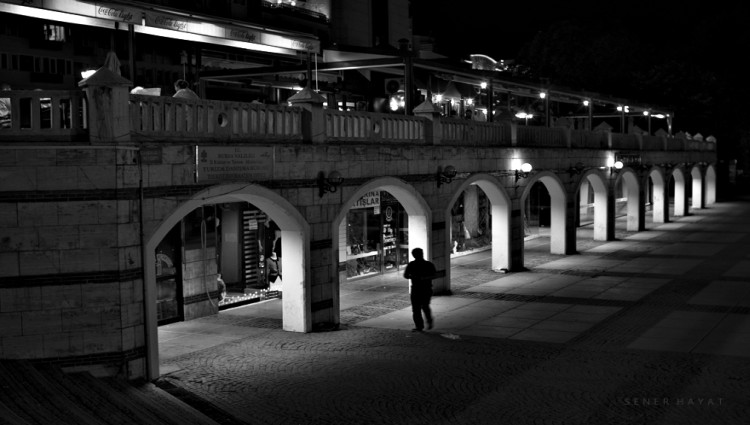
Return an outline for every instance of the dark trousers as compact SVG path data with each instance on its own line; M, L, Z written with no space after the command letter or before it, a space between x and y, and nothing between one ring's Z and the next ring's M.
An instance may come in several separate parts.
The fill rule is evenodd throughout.
M428 325L431 325L433 320L431 315L430 302L432 294L432 290L421 290L421 291L412 289L410 296L412 306L413 318L415 328L420 330L424 329L424 321L422 315L423 311Z

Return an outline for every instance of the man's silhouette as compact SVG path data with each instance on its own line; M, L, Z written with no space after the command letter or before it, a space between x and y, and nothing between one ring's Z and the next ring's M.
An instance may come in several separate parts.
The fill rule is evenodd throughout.
M422 312L424 312L428 330L433 327L433 319L431 314L430 303L432 292L432 279L435 277L436 271L434 264L424 259L423 249L416 248L411 251L414 258L407 266L404 273L405 279L411 279L410 290L410 296L412 305L413 319L416 327L412 330L416 332L424 330L424 321L422 317Z

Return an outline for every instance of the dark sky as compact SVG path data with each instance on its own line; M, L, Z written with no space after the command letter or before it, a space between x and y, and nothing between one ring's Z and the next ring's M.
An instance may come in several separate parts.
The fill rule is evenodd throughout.
M746 30L750 16L750 7L740 2L724 4L702 0L695 0L691 2L661 1L657 0L613 2L584 0L563 2L532 2L489 0L412 0L415 28L415 33L432 33L440 44L462 54L483 53L497 59L513 59L521 48L532 39L537 32L547 30L554 23L566 20L573 20L599 28L603 31L616 27L631 32L634 36L650 38L656 43L667 43L678 48L695 43L695 39L715 40L713 47L701 46L695 54L718 53L728 49L726 43L747 42L748 36Z
M658 1L593 2L589 0L562 2L508 2L500 0L412 0L415 34L433 35L447 56L464 58L473 53L485 54L497 60L524 59L523 52L533 52L526 57L547 59L544 77L563 87L679 108L680 125L693 132L724 133L731 127L738 131L723 136L734 140L741 134L750 134L750 121L745 118L746 103L750 93L744 57L750 52L750 2ZM546 50L538 44L533 51L525 48L541 32L551 34L569 20L576 24L568 28L585 28L583 41L579 38L571 44L565 44L565 32L554 32L555 37L541 38L551 47ZM592 81L605 80L603 76L620 78L591 88ZM566 72L567 81L555 81L555 72ZM580 71L593 70L592 76ZM587 49L595 44L599 50Z

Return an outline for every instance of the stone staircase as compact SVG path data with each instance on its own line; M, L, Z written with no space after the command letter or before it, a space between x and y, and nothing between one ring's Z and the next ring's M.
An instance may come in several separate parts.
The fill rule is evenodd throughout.
M134 383L118 378L98 378L86 372L78 373L65 373L58 367L46 365L35 365L25 361L1 360L0 365L0 425L56 425L60 424L91 425L130 425L137 424L160 425L216 425L220 423L209 417L149 382Z

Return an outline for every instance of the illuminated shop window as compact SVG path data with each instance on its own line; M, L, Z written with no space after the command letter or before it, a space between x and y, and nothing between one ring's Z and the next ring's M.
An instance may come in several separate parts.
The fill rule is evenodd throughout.
M44 24L44 40L51 41L66 42L65 29L63 26L50 24Z

